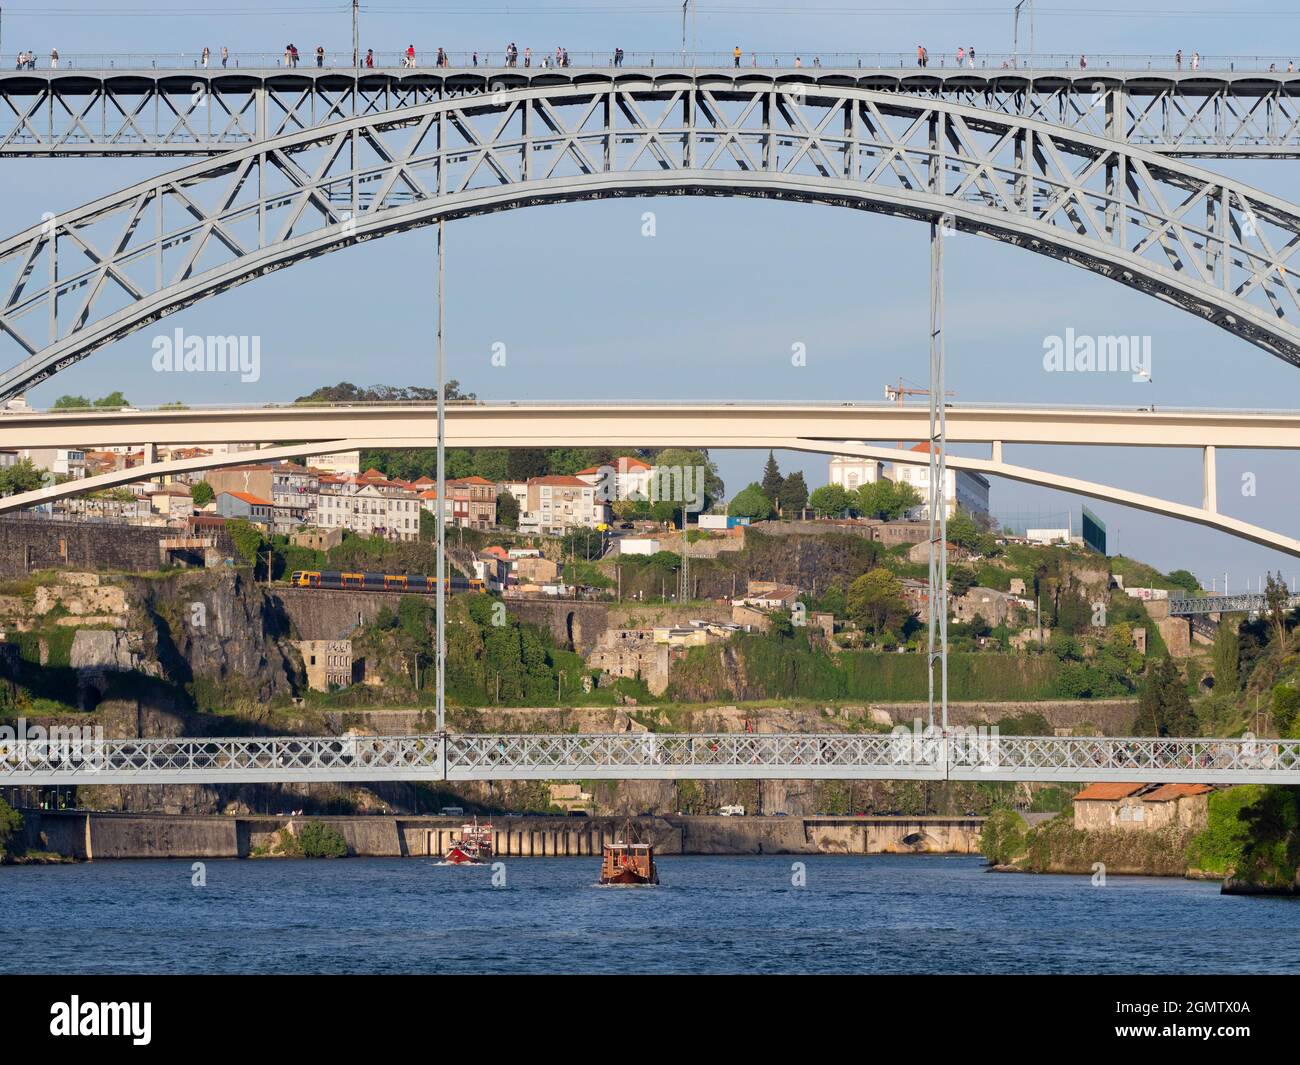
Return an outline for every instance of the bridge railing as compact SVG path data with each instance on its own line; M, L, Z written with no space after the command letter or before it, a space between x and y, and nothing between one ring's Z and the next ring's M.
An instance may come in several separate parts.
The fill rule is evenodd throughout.
M1083 57L1088 71L1190 73L1287 72L1295 57L1286 55L1201 55L1194 71L1190 53L1185 53L1180 66L1173 54L1112 54L1081 57L1079 53L1014 54L1003 52L966 56L959 62L954 48L951 53L931 52L926 71L976 70L985 73L1020 71L1026 73L1080 71ZM169 53L61 53L55 67L49 55L37 55L34 69L64 71L250 71L322 69L352 71L355 67L352 51L327 51L318 63L314 48L301 49L296 65L287 60L283 51L231 52L223 65L219 47L213 48L205 66L201 49ZM739 67L746 69L793 69L916 70L919 66L915 49L891 52L841 51L742 51ZM621 64L625 68L734 68L737 64L731 51L627 50ZM448 51L442 69L459 72L479 70L526 69L523 45L515 62L508 65L503 47ZM364 48L359 65L363 73L371 70L398 71L412 68L403 50L375 50L369 67ZM569 69L612 69L616 65L612 49L597 51L569 51ZM417 47L413 67L419 70L437 70L437 48ZM534 49L528 70L557 66L556 53Z
M607 734L467 734L395 736L91 739L80 736L0 741L0 784L139 783L416 780L638 778L898 778L921 779L1182 780L1215 783L1259 782L1300 783L1300 740L1105 737L1002 737L988 730L954 729L947 733L898 729L888 734L701 734L629 733Z

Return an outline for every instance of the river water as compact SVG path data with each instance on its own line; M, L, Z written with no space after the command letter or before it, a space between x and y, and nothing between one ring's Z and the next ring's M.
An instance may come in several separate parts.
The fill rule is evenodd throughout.
M522 972L813 973L817 972L958 973L1294 973L1300 971L1300 900L1220 896L1217 883L1116 876L1095 887L1089 877L991 874L977 857L920 856L822 857L661 857L658 888L597 888L598 859L512 859L504 864L505 886L492 887L492 869L438 866L422 859L226 860L205 862L206 886L195 887L189 861L130 861L0 868L0 911L4 917L0 972L97 973L509 973ZM794 885L801 862L807 886Z

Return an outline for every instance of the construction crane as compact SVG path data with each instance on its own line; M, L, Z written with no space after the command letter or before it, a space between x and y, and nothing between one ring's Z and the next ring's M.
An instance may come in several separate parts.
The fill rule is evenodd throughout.
M927 388L908 387L904 379L900 377L895 385L886 384L884 391L886 400L895 402L900 405L904 404L906 396L929 396L931 391ZM955 392L950 390L944 393L945 397L955 396Z
M886 384L884 390L886 400L894 402L900 406L904 404L907 396L929 396L931 391L927 388L909 387L909 383L900 377L895 385ZM956 395L954 391L949 390L944 393L945 397L950 397ZM905 447L905 442L900 441L898 445L899 451Z

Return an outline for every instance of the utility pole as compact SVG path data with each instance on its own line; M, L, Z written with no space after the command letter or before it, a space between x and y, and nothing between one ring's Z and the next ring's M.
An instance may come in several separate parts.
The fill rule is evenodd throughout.
M1034 49L1034 35L1033 0L1017 0L1014 8L1013 19L1013 66L1018 69L1019 65L1018 37L1020 15L1022 7L1027 9L1029 32L1029 54L1032 60Z
M690 581L688 547L687 514L687 505L684 500L682 507L682 542L678 594L679 602L684 603L690 599Z
M352 0L351 8L352 20L352 36L354 73L359 77L360 65L359 42L359 27L358 18L359 0ZM354 96L354 114L355 112L355 94Z
M946 447L946 404L944 398L943 283L942 252L946 217L940 216L931 221L930 322L929 444L928 661L928 696L929 726L935 725L935 667L937 662L940 675L939 700L942 729L947 730L947 690L948 674L947 633L948 607L947 584ZM943 118L937 117L931 133L936 151L942 141L938 124ZM936 180L942 175L943 161L939 158L935 168Z
M445 356L444 348L445 292L444 222L440 217L437 224L437 319L436 356L437 394L436 398L437 438L437 504L435 508L437 540L436 575L436 639L435 643L436 689L435 703L437 733L442 734L445 730L445 603L446 599L445 576Z

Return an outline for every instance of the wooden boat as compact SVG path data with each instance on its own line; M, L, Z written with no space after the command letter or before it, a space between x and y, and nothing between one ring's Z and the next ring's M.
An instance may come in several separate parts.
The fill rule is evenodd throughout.
M493 857L493 829L490 823L480 825L475 818L472 824L462 825L460 838L451 845L444 857L445 862L456 865L483 865Z
M657 885L659 881L651 843L634 841L629 821L625 827L624 838L603 845L602 864L599 884L604 885Z

